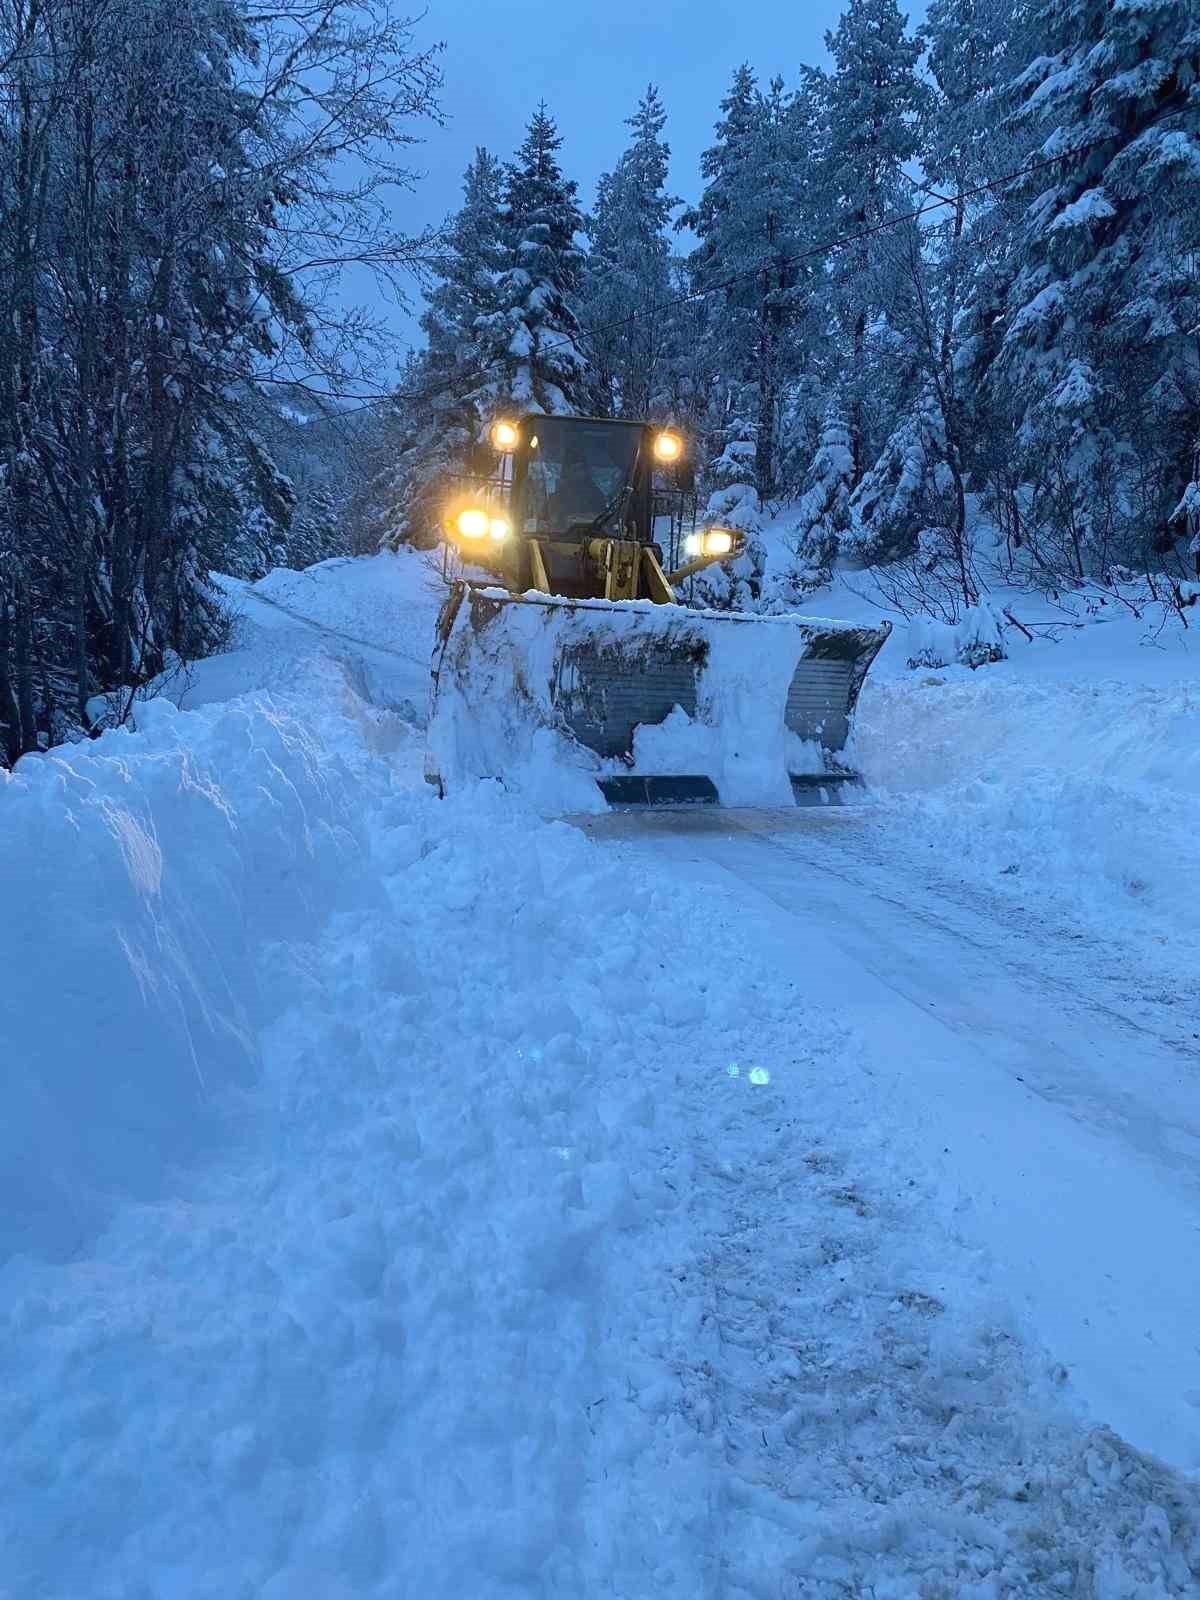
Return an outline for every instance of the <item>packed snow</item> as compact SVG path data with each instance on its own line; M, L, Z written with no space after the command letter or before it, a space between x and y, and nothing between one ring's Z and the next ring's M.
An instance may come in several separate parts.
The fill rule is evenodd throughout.
M922 1059L928 1040L784 971L772 956L800 929L799 960L820 972L826 925L796 922L810 884L802 871L770 882L788 910L754 928L715 831L703 871L648 835L631 854L484 782L437 801L422 780L421 714L439 585L434 567L408 553L227 586L243 615L232 651L175 677L127 730L23 762L0 781L11 919L1 1003L10 1064L2 1142L0 1594L43 1600L545 1595L823 1597L1192 1596L1200 1583L1200 1408L1180 1398L1175 1432L1135 1439L1077 1377L1024 1299L1031 1281L931 1155L945 1125L967 1133L973 1082ZM1039 672L1075 640L979 670L905 674L899 637L865 696L856 748L875 795L862 810L879 850L891 830L904 848L878 865L897 900L951 871L969 895L1005 895L1016 877L1144 958L1153 926L1172 942L1195 938L1198 849L1183 825L1195 792L1197 702L1180 655L1175 687L1090 670ZM923 1133L885 1088L911 1048L912 1076L946 1104ZM996 1177L1041 1102L1025 1100L985 1177Z

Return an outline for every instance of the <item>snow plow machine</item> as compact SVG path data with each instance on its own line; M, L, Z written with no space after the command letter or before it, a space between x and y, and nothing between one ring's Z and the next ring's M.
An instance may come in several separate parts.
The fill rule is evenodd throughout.
M745 539L737 530L701 525L684 439L649 422L534 415L495 424L485 464L491 473L461 480L445 511L444 563L450 589L437 624L425 774L442 795L463 781L494 778L562 812L705 804L769 806L837 803L856 777L843 757L861 684L890 629L798 617L698 610L681 602L680 586L711 564L737 560Z

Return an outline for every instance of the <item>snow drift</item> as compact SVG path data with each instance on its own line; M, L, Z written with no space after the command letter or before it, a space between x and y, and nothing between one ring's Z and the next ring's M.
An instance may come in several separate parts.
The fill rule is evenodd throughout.
M274 941L313 938L360 878L365 849L350 777L301 723L264 699L207 709L182 717L163 699L140 710L141 732L113 731L95 743L24 760L13 774L0 774L4 903L20 910L0 924L0 1030L5 1042L5 1089L0 1131L0 1252L68 1253L102 1220L115 1196L156 1194L171 1163L189 1155L212 1130L223 1092L251 1081L258 1067L257 1033L273 1003L262 981L263 962Z
M1143 686L1102 681L1052 682L991 676L985 667L979 674L872 680L860 706L855 754L905 840L925 844L937 860L980 876L1009 896L1035 900L1112 933L1124 925L1180 949L1164 951L1165 960L1200 947L1200 862L1196 847L1196 819L1200 796L1200 689L1186 681Z

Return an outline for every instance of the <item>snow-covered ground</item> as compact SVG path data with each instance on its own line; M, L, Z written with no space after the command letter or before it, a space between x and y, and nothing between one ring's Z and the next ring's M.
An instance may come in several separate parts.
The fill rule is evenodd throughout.
M176 680L130 731L24 763L0 784L8 905L0 1010L8 1070L1 1138L0 1595L6 1600L129 1600L719 1596L724 1600L1187 1596L1200 1592L1200 1250L1197 759L1200 706L1188 641L1140 646L1135 619L1093 626L988 670L904 674L899 642L864 699L858 749L876 798L840 812L552 822L490 787L435 802L421 782L421 712L438 582L419 557L334 563L231 592L244 613L236 649Z

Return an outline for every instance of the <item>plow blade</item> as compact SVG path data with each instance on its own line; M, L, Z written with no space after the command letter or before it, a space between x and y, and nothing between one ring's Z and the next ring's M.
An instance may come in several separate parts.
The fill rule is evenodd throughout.
M842 760L861 683L890 630L795 616L767 617L691 610L681 606L513 595L457 582L442 610L434 656L426 774L443 792L461 782L494 777L556 811L703 804L747 805L830 804L856 776Z

